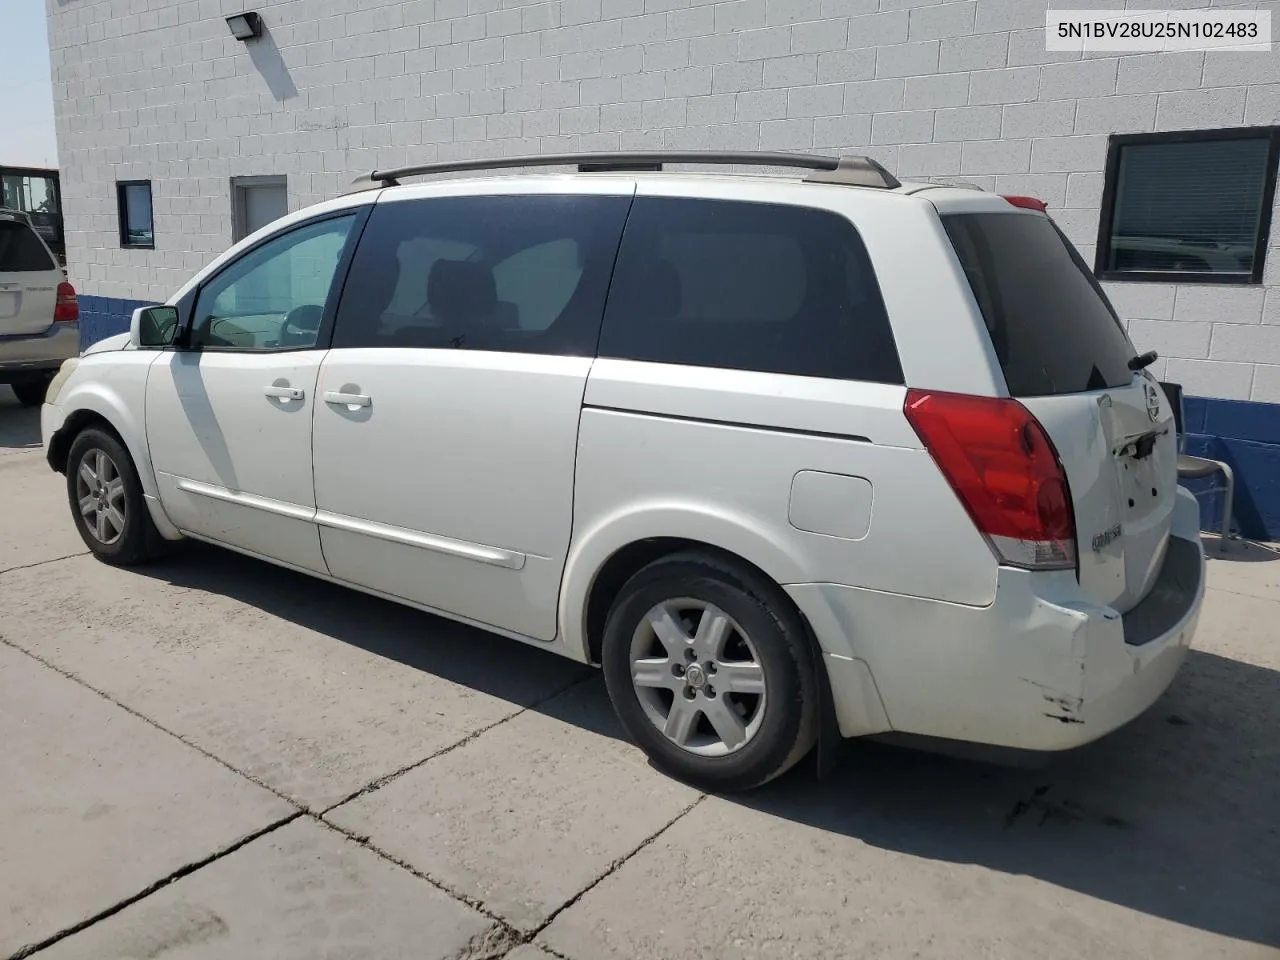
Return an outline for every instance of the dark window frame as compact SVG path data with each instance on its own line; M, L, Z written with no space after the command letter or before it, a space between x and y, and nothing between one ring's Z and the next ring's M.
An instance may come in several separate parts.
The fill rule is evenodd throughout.
M1094 266L1095 277L1105 281L1258 285L1262 283L1276 193L1277 169L1280 164L1280 125L1132 134L1113 134L1109 137ZM1223 141L1244 139L1269 140L1269 147L1260 218L1251 274L1234 274L1196 271L1132 271L1107 268L1119 175L1121 153L1125 147L1135 145Z
M126 180L116 182L118 225L118 236L121 248L132 249L155 249L155 236L154 193L151 180ZM127 187L145 186L151 203L151 242L136 242L129 239L128 229L127 202Z

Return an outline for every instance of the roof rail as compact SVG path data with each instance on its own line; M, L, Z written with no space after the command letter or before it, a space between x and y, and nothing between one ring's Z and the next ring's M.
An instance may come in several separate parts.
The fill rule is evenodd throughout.
M929 190L944 189L961 189L982 192L988 192L981 186L967 181L933 181L914 184L904 192L913 194Z
M813 170L805 181L887 189L899 188L900 182L880 164L868 157L838 157L785 153L749 152L679 152L658 151L623 153L573 153L435 162L384 170L376 170L353 181L347 193L398 185L401 178L411 176L549 166L574 166L581 172L660 171L665 164L693 164L792 167Z

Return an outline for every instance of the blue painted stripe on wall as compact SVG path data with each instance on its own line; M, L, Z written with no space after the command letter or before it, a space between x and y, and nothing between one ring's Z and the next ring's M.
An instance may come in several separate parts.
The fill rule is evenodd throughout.
M129 300L81 294L77 298L80 311L80 345L82 350L93 343L105 338L128 330L132 313L136 308L152 305L154 301Z
M1280 541L1280 404L1185 397L1187 453L1227 462L1235 472L1236 484L1234 510L1235 525L1244 537ZM108 336L128 330L132 310L154 302L80 295L81 348ZM1219 530L1223 492L1201 495L1202 529ZM1187 485L1198 492L1212 485L1205 480Z

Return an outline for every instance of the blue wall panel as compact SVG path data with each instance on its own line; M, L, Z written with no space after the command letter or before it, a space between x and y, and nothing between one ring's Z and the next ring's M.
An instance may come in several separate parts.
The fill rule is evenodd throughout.
M82 350L93 343L112 335L128 331L133 310L139 307L153 305L153 301L128 300L80 294L78 298L80 313L80 333Z

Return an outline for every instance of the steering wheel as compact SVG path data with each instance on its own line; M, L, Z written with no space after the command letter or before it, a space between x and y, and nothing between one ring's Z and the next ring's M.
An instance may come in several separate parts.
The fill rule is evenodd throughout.
M279 340L280 346L300 346L313 345L316 341L319 328L323 318L323 307L315 304L306 304L294 308L286 315L281 325Z

